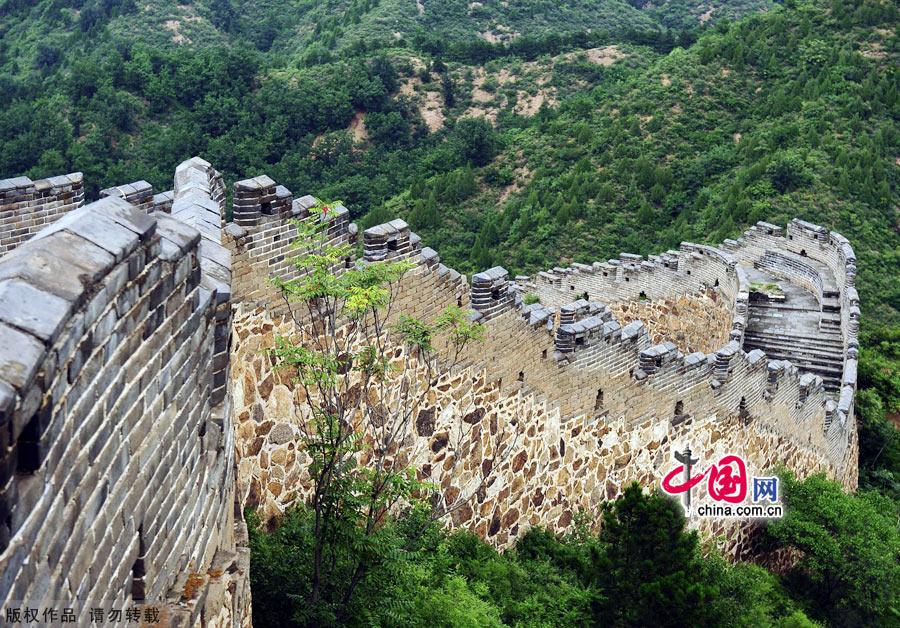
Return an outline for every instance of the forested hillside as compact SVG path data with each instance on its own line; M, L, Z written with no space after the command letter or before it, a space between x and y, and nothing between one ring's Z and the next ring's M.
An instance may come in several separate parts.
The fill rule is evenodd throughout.
M291 61L322 61L349 49L412 45L433 48L458 43L487 45L521 39L588 31L658 31L670 28L690 28L772 7L772 0L745 0L724 2L720 0L669 0L660 4L636 0L519 0L511 3L505 0L299 0L196 0L177 3L161 0L41 0L36 2L5 0L0 3L0 33L7 34L9 49L20 60L31 61L39 45L67 49L71 44L70 30L95 35L104 32L131 42L162 47L182 45L204 46L242 43L264 52L273 52Z

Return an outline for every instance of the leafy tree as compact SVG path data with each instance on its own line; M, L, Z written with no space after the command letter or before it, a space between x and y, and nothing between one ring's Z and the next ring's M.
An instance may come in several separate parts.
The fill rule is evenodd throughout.
M817 474L801 482L788 474L782 478L784 489L786 514L784 518L770 522L767 533L780 545L798 551L800 558L788 577L788 588L799 598L805 601L809 612L814 616L835 625L883 625L896 621L900 610L900 534L896 524L898 513L897 503L873 493L862 493L856 496L844 493L837 484Z
M476 166L483 166L489 163L495 155L499 147L499 141L496 132L491 124L483 118L463 118L456 123L451 135L451 140L456 146L464 161Z
M605 551L602 558L594 564L594 577L605 593L605 601L598 605L599 617L606 623L617 626L675 625L705 625L709 617L709 603L717 593L716 588L704 580L702 562L698 553L699 542L696 532L685 533L685 517L676 502L659 494L645 495L638 484L634 483L626 488L621 498L605 505L600 539Z
M310 417L300 426L303 451L309 456L311 530L309 578L305 621L344 622L349 618L357 592L389 557L388 514L402 503L429 504L427 523L465 504L481 487L450 502L444 494L417 480L396 445L408 439L417 414L426 410L428 392L458 361L467 345L480 339L482 328L468 321L459 308L450 307L431 324L401 314L397 325L389 326L391 295L412 264L403 261L364 264L335 273L351 255L349 244L328 244L328 214L336 203L317 203L309 219L296 222L299 253L293 261L300 277L290 280L272 280L282 293L297 328L317 331L307 343L297 344L290 338L279 338L271 354L280 367L292 369L310 407ZM393 358L398 341L406 350L399 366ZM446 348L442 358L435 345L439 337ZM344 561L339 554L353 547L352 557ZM499 437L494 456L502 455ZM398 395L389 394L390 390L403 391ZM485 482L491 472L483 472Z

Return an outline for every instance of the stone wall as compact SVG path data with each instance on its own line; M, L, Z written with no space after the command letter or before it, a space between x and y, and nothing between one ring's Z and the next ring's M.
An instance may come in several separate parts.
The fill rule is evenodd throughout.
M0 289L0 596L5 607L62 600L84 610L97 603L114 606L161 602L175 625L248 625L250 621L249 554L241 509L247 503L271 519L305 496L309 488L298 432L313 404L265 354L277 336L299 337L288 307L270 280L298 277L290 258L297 220L327 220L328 243L346 245L347 255L334 270L382 260L410 259L412 266L391 295L390 323L402 313L431 321L449 305L472 309L471 318L485 325L485 341L469 348L413 410L408 437L392 456L438 486L450 525L469 529L505 548L534 524L565 531L579 511L595 514L601 501L615 498L631 480L654 487L679 450L689 445L706 463L724 453L741 453L757 474L782 463L802 475L822 470L851 490L857 484L857 439L853 415L859 319L855 258L846 238L798 220L785 229L762 223L720 248L687 243L658 257L623 254L616 260L565 267L514 280L499 266L466 278L443 264L400 219L365 231L361 261L352 259L356 230L343 206L321 216L311 212L315 198L297 198L266 176L236 182L232 223L225 224L225 183L210 163L196 157L177 166L172 191L157 194L143 181L103 190L102 199L83 208L80 174L34 182L23 178L0 182ZM743 346L748 316L750 264L809 289L840 330L845 355L838 398L826 395L821 378ZM755 551L753 525L703 522L701 527L735 557ZM527 292L538 293L541 303L523 305ZM383 403L401 394L387 386ZM394 360L408 357L396 346Z
M595 515L602 500L614 499L631 480L653 487L673 464L672 451L689 444L706 462L726 453L741 453L755 469L764 470L783 463L804 475L818 470L836 476L823 450L797 433L809 431L812 415L798 425L787 402L793 395L785 389L773 404L758 397L745 403L750 421L739 411L740 399L732 410L717 407L712 394L686 396L686 415L677 422L657 410L670 405L665 391L630 386L627 373L618 377L598 374L572 381L570 368L554 366L557 376L536 375L545 391L560 387L551 397L556 400L583 387L595 405L598 382L607 388L600 409L565 415L561 405L515 379L508 383L495 375L502 369L522 369L520 355L511 355L492 371L473 365L439 382L429 400L416 412L414 438L402 446L407 461L418 469L419 477L437 484L446 503L466 502L446 518L451 525L470 529L498 546L505 548L534 524L564 532L580 510ZM298 447L299 424L307 415L306 401L284 373L276 370L263 354L278 335L291 335L292 325L257 311L235 317L236 353L232 362L239 455L239 493L266 518L276 517L293 503L308 496L307 457ZM752 552L752 527L744 525L712 525L706 521L703 531L722 536L722 549L736 556ZM760 392L765 388L765 368L743 374ZM471 495L472 488L482 481L485 471L495 479L483 492ZM500 319L489 324L489 337L513 321ZM814 416L811 403L805 411Z
M609 304L615 319L624 325L640 320L647 329L651 343L655 345L671 341L678 349L686 353L700 352L707 353L712 352L728 343L732 326L732 316L730 304L721 292L714 288L707 288L695 293L675 296L657 300L643 299L614 302Z
M45 226L52 223L68 212L81 206L84 200L83 179L81 172L36 181L23 177L0 180L0 255L12 250L29 239L37 232Z
M780 249L800 258L808 258L813 263L805 265L813 269L813 264L822 264L830 270L835 283L824 287L817 293L824 312L828 307L840 309L840 330L844 345L844 356L840 392L838 398L827 402L825 425L833 459L856 460L854 402L856 390L859 342L858 337L860 316L859 297L854 285L857 272L855 254L847 239L839 233L794 218L785 229L762 221L750 229L738 240L726 240L722 245L730 254L751 264L757 264L765 258L767 251ZM769 258L766 267L788 277L797 277L797 267ZM856 463L847 466L856 474Z
M521 276L516 278L516 288L520 293L536 293L544 306L557 307L588 295L586 300L599 300L607 303L645 299L658 300L680 295L695 293L710 287L719 288L732 312L732 339L741 343L746 321L749 285L744 272L732 255L714 247L683 242L679 251L669 251L661 255L651 255L645 260L639 255L622 253L619 258L591 264L575 263L568 267L559 267L539 273L533 277Z
M613 295L641 305L640 292L649 297L647 307L660 312L659 303L683 304L682 321L703 310L716 339L685 356L674 343L658 342L639 319L624 325L604 303L581 300L553 308L544 303L524 306L520 294L530 287L551 303L587 284L578 282L602 276L603 266L555 272L576 289L519 278L513 285L501 267L473 276L470 299L463 298L464 278L452 279L432 250L409 251L421 264L405 278L393 300L394 310L429 320L449 304L470 305L486 329L485 342L468 351L465 369L446 376L414 415L415 439L402 445L404 460L441 488L445 501L460 500L490 472L495 480L446 518L451 525L468 527L503 548L533 524L564 531L577 511L595 512L601 500L615 498L629 481L655 486L673 463L672 451L689 445L707 462L724 453L742 454L754 472L763 473L782 463L802 476L822 470L851 490L856 484L856 432L852 422L842 434L828 428L829 402L819 378L803 375L789 363L768 361L761 351L742 352L739 344L747 299L746 278L731 256L704 246L683 245L678 267L644 268L626 282L623 269L617 267ZM236 320L232 375L238 431L239 492L266 517L275 517L307 493L306 461L298 446L299 426L308 412L308 402L263 354L278 335L292 336L292 324L260 310L245 310ZM703 531L722 536L723 549L736 557L754 551L753 525L703 523ZM707 319L701 317L685 336L692 342L702 342ZM403 233L405 225L391 225L373 234ZM695 291L692 299L678 290Z
M193 159L184 166L194 187L176 178L176 193L185 200L179 218L142 211L115 193L70 212L0 259L0 478L0 601L4 607L74 606L84 624L92 606L121 608L146 603L161 607L171 625L250 625L249 555L244 524L236 516L234 438L224 365L216 361L228 356L230 332L230 260L217 235L193 227L206 217L215 178L205 161Z

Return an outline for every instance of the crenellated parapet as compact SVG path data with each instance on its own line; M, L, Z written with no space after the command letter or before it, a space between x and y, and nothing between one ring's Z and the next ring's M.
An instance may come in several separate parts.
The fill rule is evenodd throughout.
M472 276L470 303L479 322L486 322L508 311L512 310L515 304L515 292L508 281L508 271L498 266Z
M342 204L319 211L313 196L297 197L265 175L234 183L233 222L226 222L226 185L210 163L195 157L176 167L173 190L156 194L144 181L106 189L99 201L83 207L80 174L34 182L18 178L0 183L0 223L48 210L44 227L16 227L0 262L0 459L0 601L70 600L79 607L163 600L176 625L249 622L246 531L235 517L248 494L271 516L302 494L302 460L294 438L305 404L259 353L277 329L289 332L293 323L273 279L291 280L301 272L291 261L298 221L322 221L328 243L346 246L335 270L384 261L408 260L412 267L391 290L392 311L430 320L454 304L484 326L484 342L466 348L419 409L406 446L420 478L456 495L483 473L486 448L509 447L509 456L493 461L498 479L447 520L505 547L536 523L566 531L577 513L613 498L632 480L653 485L671 462L673 449L689 444L707 461L727 452L741 453L758 473L782 462L801 474L824 471L850 489L856 485L856 428L853 412L857 375L859 315L855 256L846 238L797 219L784 228L762 222L720 248L683 242L677 250L645 257L626 253L605 262L573 264L514 279L500 266L466 277L448 267L401 219L371 227L362 234L362 258L353 258L357 229ZM462 424L472 442L451 448L447 435ZM727 551L736 556L747 551L742 533L730 536ZM235 452L241 457L241 480L236 483Z
M857 263L855 253L846 238L835 232L802 220L793 219L785 229L766 223L757 223L736 240L726 241L725 248L746 263L798 282L815 294L822 312L819 329L823 332L838 331L842 340L844 356L837 401L827 410L826 427L835 442L841 441L849 428L847 422L852 422L853 406L857 378L858 336L860 312L858 294L854 286L857 272Z
M624 378L637 388L631 398L648 389L679 391L686 399L671 399L658 405L665 407L677 402L687 407L693 390L706 390L712 396L701 404L705 411L740 412L746 415L793 417L791 421L778 420L783 433L815 445L839 475L852 472L846 456L856 436L848 420L852 413L858 343L852 328L858 329L858 296L850 284L855 274L855 255L841 236L796 220L786 230L764 223L750 230L751 252L745 251L740 241L727 243L721 248L683 242L679 250L646 258L628 253L606 262L558 267L531 277L517 276L515 286L520 322L535 330L545 327L553 332L552 354L563 381L580 381L594 373ZM763 351L743 349L743 338L751 317L752 274L757 270L772 272L776 265L781 272L774 274L813 294L823 305L821 312L839 314L849 323L840 327L849 335L839 392L833 395L826 391L822 378L787 360L767 357ZM651 342L647 328L639 319L623 325L609 306L624 300L639 305L710 289L718 291L730 311L730 334L723 345L709 352L682 353L674 342ZM524 372L524 379L542 395L559 399L563 413L590 412L590 394L577 401L578 391L558 382L538 363L539 373ZM648 415L633 413L627 405L620 408L629 423L645 421ZM520 295L536 294L541 302L525 306ZM533 341L546 348L546 339L532 332ZM496 375L506 381L510 376L499 371ZM837 300L838 290L843 290L844 299ZM828 298L834 297L836 304L830 307Z
M99 191L100 198L115 196L123 199L135 206L144 211L151 211L154 203L154 197L152 185L145 181L141 180L133 183L116 186Z
M29 239L42 228L58 219L68 212L81 207L84 201L83 173L73 173L35 181L25 177L20 177L0 180L0 255L15 248Z
M293 246L297 233L295 220L318 220L328 223L327 234L329 244L348 244L356 240L356 226L350 223L348 210L340 204L326 212L314 214L309 211L317 201L311 195L295 199L288 189L275 183L269 176L263 175L234 183L233 222L225 224L223 244L231 251L233 259L233 284L235 299L282 313L288 312L288 305L270 281L274 278L290 281L298 276L300 271L290 262L294 253ZM352 255L348 255L343 264L349 268L353 262Z
M683 242L679 251L669 251L661 255L651 255L646 259L639 255L623 253L618 258L591 264L574 263L567 267L559 267L537 273L534 277L522 276L516 278L517 289L524 293L531 292L540 297L543 303L557 307L574 298L595 299L610 304L618 302L665 299L677 295L697 293L708 288L715 288L732 304L731 339L741 343L746 325L749 296L749 283L745 272L730 254L714 247Z

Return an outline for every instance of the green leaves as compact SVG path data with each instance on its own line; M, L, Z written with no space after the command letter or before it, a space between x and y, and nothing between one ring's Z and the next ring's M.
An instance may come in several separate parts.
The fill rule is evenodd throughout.
M456 306L448 306L436 320L435 327L438 331L448 333L452 344L458 351L471 342L481 342L484 337L484 326L469 320L465 311Z
M770 537L782 545L799 551L799 560L790 574L787 585L797 596L806 601L810 613L836 625L884 625L895 620L900 609L900 534L896 524L898 513L897 503L873 493L845 494L837 484L818 475L800 481L787 474L783 479L786 517L769 523L767 530Z
M414 348L419 351L428 352L433 349L432 342L432 338L434 331L432 327L417 319L401 314L399 323L395 326L395 330L402 338L404 343Z

